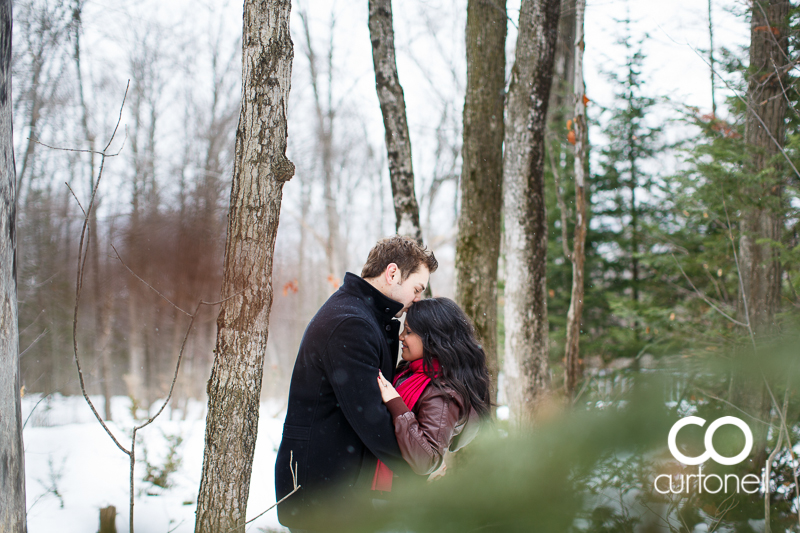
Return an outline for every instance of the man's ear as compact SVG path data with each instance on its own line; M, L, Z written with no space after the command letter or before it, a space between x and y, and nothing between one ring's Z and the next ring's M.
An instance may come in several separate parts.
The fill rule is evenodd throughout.
M390 263L386 268L384 273L386 282L389 286L398 282L400 277L400 271L395 263Z

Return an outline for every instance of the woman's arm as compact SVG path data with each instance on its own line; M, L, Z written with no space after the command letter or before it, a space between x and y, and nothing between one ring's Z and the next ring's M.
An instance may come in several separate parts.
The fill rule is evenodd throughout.
M427 475L439 468L452 439L455 428L462 416L464 409L456 394L445 390L441 390L429 385L419 398L418 415L410 411L391 385L380 375L379 382L382 395L394 420L395 432L402 456L409 464L414 472L421 475Z

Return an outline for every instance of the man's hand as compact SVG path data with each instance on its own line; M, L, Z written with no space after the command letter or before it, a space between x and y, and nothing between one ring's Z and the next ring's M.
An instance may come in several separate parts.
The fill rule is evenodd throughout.
M395 398L400 397L396 390L392 385L392 384L385 379L380 370L377 378L379 387L383 402L386 403Z

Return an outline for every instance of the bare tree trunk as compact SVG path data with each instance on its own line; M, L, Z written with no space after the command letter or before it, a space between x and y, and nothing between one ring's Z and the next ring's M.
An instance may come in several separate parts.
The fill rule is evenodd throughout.
M775 332L775 318L780 308L781 270L779 251L769 243L781 240L783 180L779 169L773 167L772 159L784 145L785 137L786 98L782 93L786 75L788 32L786 25L790 5L787 0L757 0L753 2L751 23L750 68L748 79L748 105L745 124L745 141L751 147L750 166L751 175L759 177L759 181L751 186L747 192L753 203L743 210L741 222L740 253L740 271L742 278L741 313L750 325L757 339L767 337ZM733 379L740 382L732 389L736 392L733 402L747 412L763 420L769 418L770 405L763 381L759 376L739 375ZM751 455L754 459L754 469L758 472L766 459L766 432L756 427L754 448Z
M29 172L29 168L32 164L36 145L34 141L38 139L37 125L41 109L41 98L39 93L40 77L43 66L41 56L34 57L33 65L31 95L31 109L28 124L28 131L29 135L25 152L23 154L20 173L17 179L17 185L19 193L21 194L25 185L24 179Z
M565 369L565 388L568 396L572 397L581 374L579 343L580 339L584 292L585 243L587 233L586 192L585 194L587 155L586 145L587 127L584 96L585 88L583 76L584 30L584 17L586 0L576 0L574 67L574 83L575 109L573 124L576 139L574 161L576 218L571 258L573 274L570 305L568 310L565 349L566 362Z
M334 111L332 107L332 72L333 42L330 43L327 56L327 69L328 73L327 88L327 94L323 96L320 86L317 58L312 42L307 13L301 8L299 12L303 26L306 45L306 54L308 60L317 121L317 137L319 145L322 167L323 187L323 194L328 232L327 239L325 244L326 260L333 276L343 277L345 268L340 252L341 244L339 228L340 222L333 190L337 177L334 173L334 152L333 139ZM333 36L334 24L332 19L330 27L331 41Z
M101 373L102 385L102 391L105 400L104 419L108 421L112 420L111 403L112 398L111 389L111 382L112 378L111 369L111 338L113 331L114 295L108 286L103 294L102 301L97 311L104 316L101 321L102 327L96 347L100 354Z
M16 261L16 181L12 134L11 48L12 44L12 0L2 0L0 4L0 147L3 159L0 169L0 305L1 309L0 316L0 530L4 533L24 533L26 529L26 513L24 451L22 433L20 389L18 319Z
M787 0L758 0L753 3L751 22L750 71L748 79L748 107L745 126L745 142L755 149L751 161L753 174L760 173L771 166L771 158L777 154L784 145L787 104L786 99L781 93L787 54L788 28L784 27L790 4ZM780 240L781 219L779 215L783 185L777 170L766 173L751 197L763 199L745 214L742 223L741 254L744 288L750 322L757 334L766 334L771 328L780 303L780 261L776 250L767 243L756 243L760 239Z
M563 127L568 111L564 108L570 103L573 92L572 86L574 79L575 44L576 38L576 0L562 0L559 20L559 24L554 63L553 80L553 86L549 106L550 121L559 120L558 127Z
M463 117L463 135L461 187L461 206L458 222L458 236L456 246L456 300L472 320L482 342L493 383L493 399L496 399L499 366L497 354L497 277L501 231L505 77L506 0L489 3L482 0L469 0L467 8L466 43L467 65L467 85Z
M244 5L243 44L243 85L240 118L236 136L236 144L222 290L224 300L218 319L215 358L208 386L209 398L203 468L197 506L196 533L205 533L234 531L243 532L257 430L260 394L273 291L271 286L274 248L278 225L283 185L294 174L294 166L285 156L287 135L286 112L290 84L293 49L289 27L291 1L287 0L258 1L246 0Z
M709 39L710 46L709 47L709 63L710 71L711 91L712 113L712 117L716 119L716 108L715 85L715 69L714 46L713 32L712 15L712 1L708 0L708 17Z
M103 296L102 275L99 259L99 245L96 212L100 205L99 198L95 198L95 206L90 213L88 251L90 255L93 286L94 308L94 352L100 360L101 376L101 388L105 403L105 409L104 416L105 420L111 420L110 401L110 353L104 345L109 341L105 334L106 329L110 329L106 324L111 322L111 314L106 312L105 300ZM74 54L81 109L81 126L90 151L88 179L89 190L93 192L95 184L94 172L95 168L95 137L89 128L88 121L89 112L85 99L83 80L81 66L81 51L80 47L81 27L81 19L83 0L76 0L73 10Z
M129 365L128 372L124 377L128 395L135 404L142 406L145 401L143 390L144 381L143 376L145 361L145 347L138 290L138 286L129 286L128 307L128 337Z
M23 189L25 185L24 180L28 173L33 160L36 144L35 142L38 138L37 126L40 116L42 104L42 97L40 93L41 77L44 66L45 57L44 57L47 39L45 33L46 29L42 28L39 36L39 40L37 51L32 54L32 65L30 94L31 104L30 116L28 118L28 137L26 149L23 154L19 176L17 176L17 189L19 198L23 198Z
M419 208L415 195L410 138L408 128L403 90L400 84L396 65L391 0L369 0L369 26L377 93L382 113L385 130L385 136L396 220L396 230L398 234L409 236L422 243L422 235L419 216Z
M505 134L504 175L504 204L506 269L505 304L505 372L507 380L507 394L513 423L519 428L532 424L537 405L545 398L550 387L548 324L546 301L546 268L547 234L544 182L544 140L560 7L559 0L523 0L520 11L516 55L509 91Z

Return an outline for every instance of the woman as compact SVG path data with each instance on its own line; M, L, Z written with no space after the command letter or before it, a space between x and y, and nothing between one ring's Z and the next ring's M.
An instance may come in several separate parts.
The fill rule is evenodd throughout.
M489 393L490 381L484 352L477 340L470 320L454 301L446 298L433 298L417 302L407 312L404 329L400 335L403 360L398 367L393 387L380 373L377 379L383 400L393 416L397 440L403 456L415 473L423 475L429 474L441 467L446 449L456 451L472 440L477 433L480 418L488 417L491 403ZM392 472L379 461L373 481L373 490L391 490Z

